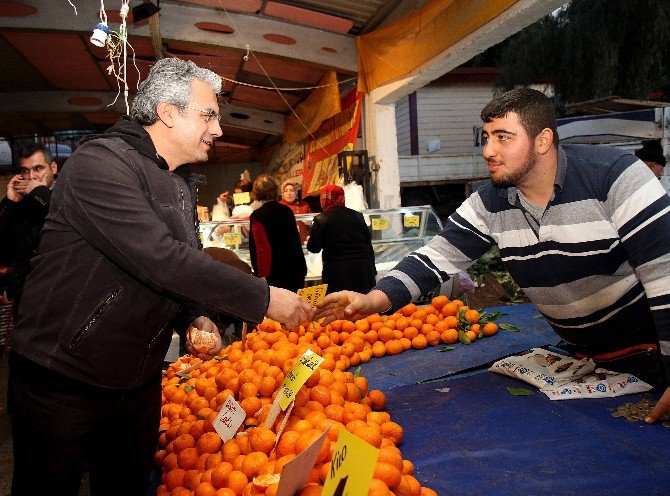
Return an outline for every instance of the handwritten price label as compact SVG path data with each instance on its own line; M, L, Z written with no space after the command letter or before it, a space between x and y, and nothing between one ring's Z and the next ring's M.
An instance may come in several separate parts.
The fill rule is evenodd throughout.
M373 230L387 230L389 227L389 219L387 218L379 218L375 219L371 220Z
M285 377L280 387L278 396L280 399L279 404L282 410L286 410L291 401L307 380L321 364L325 360L320 356L312 352L314 351L307 349L298 362Z
M229 395L215 418L213 422L213 426L216 431L224 442L232 438L246 418L246 414L242 407L237 403L232 395Z
M235 205L246 204L251 202L249 201L251 201L249 192L245 192L241 193L235 193L233 196L233 200Z
M296 292L300 296L311 305L314 305L320 301L325 297L327 290L328 286L326 283L321 285L311 286L307 288L300 289Z
M228 232L230 233L225 233L223 236L224 245L229 246L233 246L241 244L241 239L242 241L241 235L242 234L238 233Z
M322 496L366 496L370 486L379 452L379 450L361 439L350 433L345 429L340 429L336 446L328 475L323 487Z
M415 215L405 215L404 218L404 226L407 227L419 227L420 223L420 217Z

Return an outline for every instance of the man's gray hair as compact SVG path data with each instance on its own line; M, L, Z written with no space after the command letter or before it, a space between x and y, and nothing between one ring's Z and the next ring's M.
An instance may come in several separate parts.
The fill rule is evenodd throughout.
M139 84L139 89L133 101L130 116L135 121L142 125L150 125L158 121L157 109L159 102L168 102L179 108L180 112L185 110L191 99L191 84L193 80L200 80L212 87L215 93L220 93L222 84L220 77L212 71L198 67L195 63L175 58L163 58L152 67L147 78Z

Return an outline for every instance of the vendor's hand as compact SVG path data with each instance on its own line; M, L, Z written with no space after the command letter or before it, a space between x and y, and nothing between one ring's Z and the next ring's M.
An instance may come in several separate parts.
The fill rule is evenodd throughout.
M192 322L191 326L187 332L185 345L188 352L192 355L204 360L208 360L219 353L222 347L222 340L216 325L208 317L200 316ZM198 339L192 338L192 334L196 328L201 333L211 333L208 337L209 346L203 348Z
M378 290L373 290L367 294L363 294L351 291L342 291L330 294L317 304L317 312L314 319L318 320L324 318L326 324L338 319L344 319L354 321L375 313L385 312L391 307L391 303L386 294Z
M18 175L13 176L7 185L7 195L6 195L8 199L14 202L20 202L23 198L24 194L19 192L17 188L20 182L24 182L22 177L19 173Z
M649 424L658 421L661 416L667 413L670 413L670 387L665 390L665 391L654 408L652 410L648 417L644 421Z
M22 180L17 183L16 188L17 192L25 196L29 194L35 188L39 186L47 186L46 180L41 181L36 179L29 179L27 180Z
M297 294L287 290L269 285L270 293L270 301L267 312L267 316L272 319L284 324L289 330L302 323L313 320L313 315L314 311L313 307Z

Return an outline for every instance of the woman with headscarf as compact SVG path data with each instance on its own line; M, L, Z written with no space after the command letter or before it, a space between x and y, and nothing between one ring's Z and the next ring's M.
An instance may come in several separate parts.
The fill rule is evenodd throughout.
M305 201L298 199L297 190L298 192L297 186L293 179L286 179L281 186L281 194L282 198L278 202L289 207L295 215L302 214L311 213L311 210L309 206ZM301 242L304 243L307 238L309 233L309 229L305 223L301 221L297 221Z
M294 215L291 209L277 201L279 194L279 186L272 176L263 173L255 179L253 186L253 192L255 199L262 204L250 215L250 234L249 238L250 256L253 268L257 277L265 277L270 285L287 289L294 292L303 287L307 270L301 243Z
M340 186L328 185L322 189L320 200L323 212L314 218L307 247L310 252L316 253L322 250L323 267L322 274L322 281L328 284L328 293L344 290L349 290L366 293L374 287L376 273L374 252L372 247L370 232L361 213L346 207L344 203L344 190Z

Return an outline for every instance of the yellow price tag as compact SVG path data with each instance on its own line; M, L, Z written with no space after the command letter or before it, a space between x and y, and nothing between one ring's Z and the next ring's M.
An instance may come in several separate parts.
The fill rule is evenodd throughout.
M346 430L340 429L337 444L333 456L327 478L323 486L322 496L367 496L373 475L377 459L379 454L379 450Z
M228 246L232 246L241 244L241 239L242 241L241 235L242 234L238 233L228 232L230 233L225 233L223 236L224 245Z
M308 349L305 352L300 359L285 377L281 385L279 392L281 396L279 403L282 410L286 409L299 390L325 359Z
M372 219L371 224L372 222L372 229L375 230L387 230L389 227L389 219L387 218L379 218L375 219Z
M325 297L327 290L328 285L326 284L311 286L307 288L300 289L296 292L300 296L311 305L314 305L320 301Z
M419 227L420 223L420 217L415 215L405 215L404 218L404 226L407 227Z
M246 204L251 202L250 196L249 192L243 192L241 193L235 193L233 196L233 200L235 205Z

